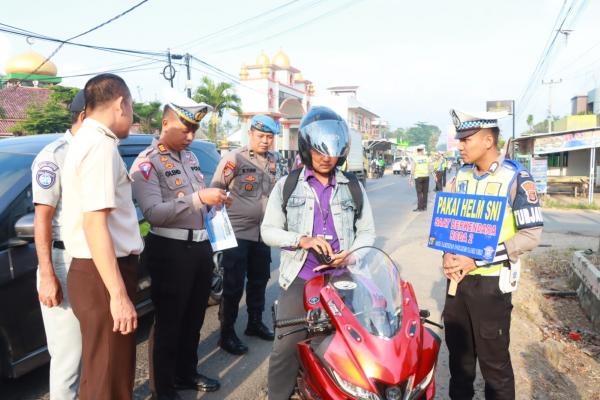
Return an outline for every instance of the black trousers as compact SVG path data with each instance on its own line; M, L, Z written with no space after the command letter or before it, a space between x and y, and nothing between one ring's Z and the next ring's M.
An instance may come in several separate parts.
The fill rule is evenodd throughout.
M427 203L429 186L429 176L425 177L420 177L415 179L415 186L417 194L417 198L418 202L417 208L424 211L427 207Z
M246 301L248 314L259 316L264 311L266 286L270 277L270 267L271 257L270 248L261 242L237 239L238 247L228 249L223 252L222 264L224 272L222 297L219 315L223 330L232 329L237 318L240 301L246 286Z
M198 363L197 348L209 296L213 266L211 246L208 241L195 242L170 239L150 234L146 239L146 248L142 256L142 261L147 268L152 279L152 299L155 309L155 317L149 341L150 379L150 389L159 394L170 392L176 376L183 379L194 377Z
M472 399L474 394L473 385L476 373L476 365L477 359L485 382L485 399L515 399L514 376L509 352L510 332L510 323L512 306L510 293L504 294L499 290L497 277L474 276L468 275L460 283L455 297L447 296L443 313L446 341L449 351L449 365L451 374L449 395L451 399Z
M442 184L444 188L446 186L447 174L447 170L445 167L443 170L442 179Z

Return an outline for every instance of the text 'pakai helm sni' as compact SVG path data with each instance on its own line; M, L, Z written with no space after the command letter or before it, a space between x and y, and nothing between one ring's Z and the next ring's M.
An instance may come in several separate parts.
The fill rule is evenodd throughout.
M308 166L312 166L311 149L325 155L332 157L338 157L337 166L341 166L345 161L349 151L350 145L350 137L347 125L343 119L331 109L321 106L316 106L311 108L308 112L302 119L300 123L298 139L298 145L300 156L304 165Z

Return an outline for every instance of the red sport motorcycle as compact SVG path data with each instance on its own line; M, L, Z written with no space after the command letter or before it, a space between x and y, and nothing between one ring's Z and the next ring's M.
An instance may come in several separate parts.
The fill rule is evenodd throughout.
M423 324L429 323L442 329L441 325L428 320L429 314L428 310L420 310L411 284L401 278L397 267L386 253L374 247L363 247L352 252L348 257L348 267L341 269L333 269L307 282L304 289L304 306L307 314L301 317L275 321L275 328L300 326L296 329L278 335L279 338L296 332L307 331L307 339L300 341L297 345L300 367L297 383L297 395L306 400L329 399L400 400L433 399L435 395L434 373L441 341L438 335ZM276 313L276 302L273 307L274 317Z

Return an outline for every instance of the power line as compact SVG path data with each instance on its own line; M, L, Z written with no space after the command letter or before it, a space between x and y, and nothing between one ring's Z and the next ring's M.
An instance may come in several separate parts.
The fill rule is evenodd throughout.
M126 10L104 22L89 29L81 33L67 39L60 44L43 62L24 78L26 80L37 72L41 68L63 47L65 43L83 36L88 34L105 26L111 23L127 14L131 12L150 0L143 0Z
M249 22L255 21L267 15L285 8L301 0L293 0L278 6L265 11L253 16L237 22L224 28L218 30L195 39L185 43L173 47L179 48L197 44L202 42L209 38L216 36L220 34L236 28Z
M247 42L243 44L216 51L215 54L219 54L239 49L247 46L251 46L258 43L265 41L277 36L280 36L300 28L304 27L313 23L321 19L335 14L339 12L347 9L355 4L357 4L365 0L351 0L347 2L342 4L338 7L318 15L315 17L286 29L261 38L253 41Z

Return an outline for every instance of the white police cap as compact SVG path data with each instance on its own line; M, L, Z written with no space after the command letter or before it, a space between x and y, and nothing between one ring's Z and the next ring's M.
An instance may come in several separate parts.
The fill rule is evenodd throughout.
M183 94L171 88L166 88L163 92L163 104L169 106L179 117L188 122L194 124L199 124L205 115L214 109L210 105L203 103L199 103L189 98Z
M498 127L498 119L508 116L508 112L490 112L468 113L462 112L451 108L450 112L456 131L456 139L461 139L474 134L481 129Z

